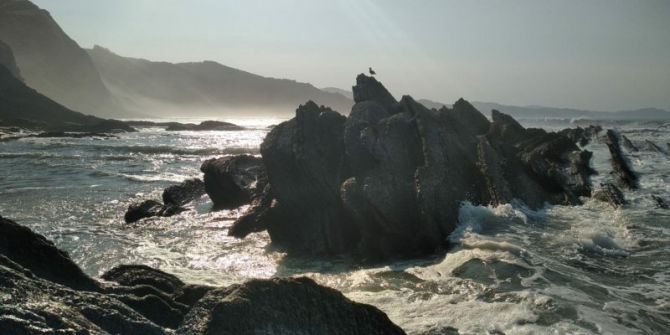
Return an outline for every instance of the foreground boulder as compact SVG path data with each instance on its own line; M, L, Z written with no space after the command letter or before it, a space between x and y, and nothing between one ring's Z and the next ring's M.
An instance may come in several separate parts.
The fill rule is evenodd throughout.
M10 220L0 218L0 334L148 334L289 334L405 334L402 330L392 323L384 313L371 306L352 302L335 290L320 286L306 278L290 279L255 280L225 288L217 288L186 284L173 275L143 265L121 265L101 275L105 282L99 282L87 276L61 251L45 238Z
M267 183L263 162L260 158L248 155L238 155L240 156L226 157L207 160L201 165L201 170L204 174L204 187L206 192L212 201L215 209L232 209L248 203L261 195Z
M463 201L479 204L497 204L519 199L535 209L548 202L555 204L580 204L579 196L591 196L590 176L595 173L589 166L590 152L580 150L572 139L564 134L552 133L539 129L526 129L508 115L494 111L491 122L464 99L457 101L452 109L430 110L407 96L398 101L374 78L360 75L354 88L355 105L350 115L345 117L325 107L308 102L297 109L295 118L274 127L261 146L261 153L270 186L263 205L254 206L249 214L255 228L266 227L274 244L294 253L329 255L347 253L375 259L431 253L446 247L447 236L456 228L459 208Z
M622 152L619 140L619 135L616 131L609 129L606 134L606 139L605 143L607 144L611 157L612 168L612 172L618 183L624 187L631 189L638 189L638 178L636 174L632 169L627 159Z
M241 285L234 285L230 287L211 291L197 303L186 317L182 326L177 330L177 334L186 335L206 334L239 335L268 334L279 335L307 334L344 335L405 334L403 330L392 323L385 314L371 306L350 301L338 291L320 286L308 278L291 279L253 280Z

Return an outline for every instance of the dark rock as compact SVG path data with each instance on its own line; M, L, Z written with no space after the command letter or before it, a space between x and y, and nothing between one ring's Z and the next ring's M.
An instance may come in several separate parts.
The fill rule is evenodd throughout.
M145 218L159 216L163 209L163 204L153 200L146 200L140 203L135 203L130 205L124 217L126 223L133 223Z
M657 208L664 209L669 209L670 207L667 202L663 198L656 195L652 195L652 199L655 201L656 205Z
M597 125L589 125L588 127L584 128L581 127L565 129L559 132L564 135L571 139L573 142L578 144L583 147L589 144L592 139L597 136L600 131L602 131L602 127Z
M353 242L357 240L355 229L347 216L339 195L341 184L347 177L343 139L345 117L325 107L320 107L310 101L297 109L295 118L277 126L269 133L261 146L261 151L274 198L278 201L273 210L282 212L287 216L287 220L277 220L268 225L268 231L274 243L282 247L308 250L314 254L332 253L351 249Z
M596 172L588 166L592 153L580 150L568 136L539 129L526 129L508 115L493 110L491 123L467 101L459 99L452 109L429 110L406 95L399 103L373 78L359 76L354 90L357 102L348 118L310 102L298 108L295 118L279 125L270 132L261 146L261 152L271 187L264 201L258 202L240 221L239 237L266 227L275 245L286 247L290 253L331 254L348 253L375 259L426 254L445 249L449 235L457 225L459 208L463 200L478 204L498 204L520 199L533 208L542 207L547 202L555 204L580 204L579 197L591 195L590 176Z
M281 218L277 217L277 211L276 209L277 203L274 199L270 190L270 185L267 185L265 190L262 196L256 198L252 201L251 208L234 222L228 233L231 236L239 238L243 238L252 233L267 230L270 222L281 220Z
M188 204L188 203L197 199L205 194L205 183L201 180L196 178L187 180L186 180L180 184L171 186L165 189L162 194L162 198L165 205L179 207Z
M37 276L46 280L66 286L73 289L96 291L100 288L96 282L84 274L78 266L72 261L67 253L56 248L53 243L41 235L34 233L28 228L20 225L10 220L0 217L0 255L4 255L25 269L29 270Z
M271 329L271 333L350 334L403 334L402 330L390 322L384 313L371 306L354 303L335 290L319 286L309 279L252 281L246 284L217 289L210 287L185 284L175 276L146 266L136 265L122 265L107 272L101 277L108 281L99 283L84 274L66 255L43 237L9 220L0 218L0 328L0 334L173 334L175 328L179 334L217 334L231 328L232 334L252 334Z
M618 208L626 204L627 202L622 191L615 185L611 183L604 183L606 184L601 184L599 189L594 192L593 197L598 200L609 203L613 208Z
M238 155L240 156L227 157L209 160L204 162L201 167L204 177L205 190L214 204L215 209L232 209L249 203L255 198L261 195L267 183L263 161L257 157L246 155Z
M0 334L165 334L165 331L117 299L100 293L92 292L75 291L41 278L31 276L30 271L0 255L0 294L2 301L0 308Z
M647 150L650 151L660 153L664 153L664 151L657 145L653 142L649 140L645 140L645 142L647 146Z
M384 108L390 111L397 102L395 99L384 86L373 77L369 77L361 74L356 79L356 85L352 89L355 103L358 103L366 101L374 101L380 104Z
M606 143L610 152L613 171L612 173L620 184L630 189L638 189L638 178L637 176L630 166L628 161L622 152L619 142L619 134L611 129L606 132Z
M197 125L195 124L169 123L167 126L166 131L227 131L244 130L244 127L239 126L231 123L218 121L204 121Z
M350 301L340 293L332 289L323 287L306 278L288 279L252 280L242 285L235 285L227 288L211 291L200 300L186 317L183 324L176 332L181 335L220 334L240 335L265 334L285 335L294 334L345 334L349 335L360 334L405 334L403 330L392 323L384 313L371 306Z
M630 152L637 152L638 150L638 149L632 142L629 138L624 135L622 135L623 142L623 146Z
M44 138L87 138L91 137L100 138L116 138L117 136L105 133L99 133L85 132L81 133L67 132L44 132L31 137Z

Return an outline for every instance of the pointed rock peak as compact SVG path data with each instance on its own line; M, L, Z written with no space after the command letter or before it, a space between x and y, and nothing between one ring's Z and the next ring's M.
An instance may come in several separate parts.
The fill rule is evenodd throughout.
M455 102L451 111L452 115L463 125L471 128L477 133L483 133L489 130L490 123L484 115L465 99L461 98Z
M317 117L323 113L329 113L340 114L333 110L328 107L324 106L320 106L312 100L308 100L304 105L300 105L296 111L296 117L299 118Z
M359 74L356 79L356 86L352 87L353 91L354 101L357 103L367 101L375 101L388 109L389 109L398 102L395 99L387 89L378 81L374 77L370 77L363 74Z
M497 110L493 109L491 115L492 120L494 123L498 123L516 127L521 128L523 129L523 125L522 127L514 118L507 114L505 114Z

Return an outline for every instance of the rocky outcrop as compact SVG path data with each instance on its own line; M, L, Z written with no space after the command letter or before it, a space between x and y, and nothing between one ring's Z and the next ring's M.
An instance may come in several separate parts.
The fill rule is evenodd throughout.
M629 152L636 152L639 150L632 142L629 138L624 135L622 135L623 145Z
M25 269L30 271L37 276L73 289L78 289L94 291L99 288L96 282L84 274L81 270L70 258L68 254L56 248L53 243L42 236L34 233L28 228L20 225L10 220L0 217L0 254L10 259Z
M262 280L255 280L225 288L216 288L186 284L174 276L146 266L136 265L123 265L112 269L102 275L103 282L99 282L87 276L61 251L45 238L14 222L0 217L0 334L157 334L258 334L262 333L283 334L404 334L402 330L393 324L384 313L371 306L351 302L335 290L320 286L306 278Z
M591 140L596 137L602 131L602 127L597 125L589 125L588 127L584 128L581 127L564 129L559 132L564 135L571 139L574 143L578 143L579 145L583 147L590 143Z
M10 47L6 44L0 40L0 66L4 66L10 73L12 75L17 79L22 80L19 69L16 63L14 55Z
M172 123L167 126L166 131L227 131L244 130L244 127L239 126L232 123L216 121L204 121L199 124L192 124Z
M206 193L205 190L205 185L202 180L195 178L186 180L180 184L171 186L165 189L162 194L162 199L166 207L167 206L178 207L183 206L199 198Z
M274 244L294 253L327 254L349 253L375 259L431 253L446 246L447 236L456 228L460 204L464 201L480 204L496 204L518 199L535 208L543 206L545 202L560 204L579 204L579 196L591 196L590 176L595 172L589 167L591 153L580 150L569 136L537 129L526 129L508 115L494 111L491 122L464 99L457 101L451 109L429 110L406 95L398 102L376 79L360 75L353 90L356 103L347 119L326 107L309 102L299 107L294 118L273 128L260 147L271 190L262 206L255 206L248 215L256 229L266 227Z
M614 208L618 208L626 204L627 202L622 191L618 187L612 183L605 183L600 185L600 188L595 191L593 195L593 198L603 202L607 202Z
M648 151L650 151L660 153L664 153L664 151L657 145L653 142L649 140L645 140L646 147Z
M661 197L656 195L652 195L652 199L653 199L657 208L662 209L669 209L670 207L666 201Z
M611 157L612 167L612 172L611 172L619 184L627 188L632 189L638 188L638 178L637 176L630 166L628 161L622 152L619 141L619 134L611 129L606 132L606 139L605 143L607 144Z
M197 303L186 317L183 325L177 330L178 334L186 335L207 334L272 334L276 335L315 334L344 335L405 334L403 330L393 324L384 313L371 306L352 302L335 290L322 287L307 278L291 279L253 280L241 285L237 285L209 292Z
M261 196L267 184L263 162L260 158L248 155L238 155L240 156L226 157L207 160L201 166L201 170L204 174L205 191L209 196L213 203L215 209L229 209L238 207L245 204L248 204L257 197Z
M189 210L183 206L201 197L205 192L204 184L201 180L196 178L187 180L179 184L170 186L163 191L162 195L163 203L150 199L130 204L125 214L124 219L126 223L133 223L146 218L157 217L170 217Z

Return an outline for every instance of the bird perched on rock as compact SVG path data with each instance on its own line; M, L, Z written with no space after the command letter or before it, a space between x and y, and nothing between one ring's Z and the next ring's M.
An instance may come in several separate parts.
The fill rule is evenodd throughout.
M376 72L370 67L369 66L369 71L370 75L374 76L375 74L376 76Z

